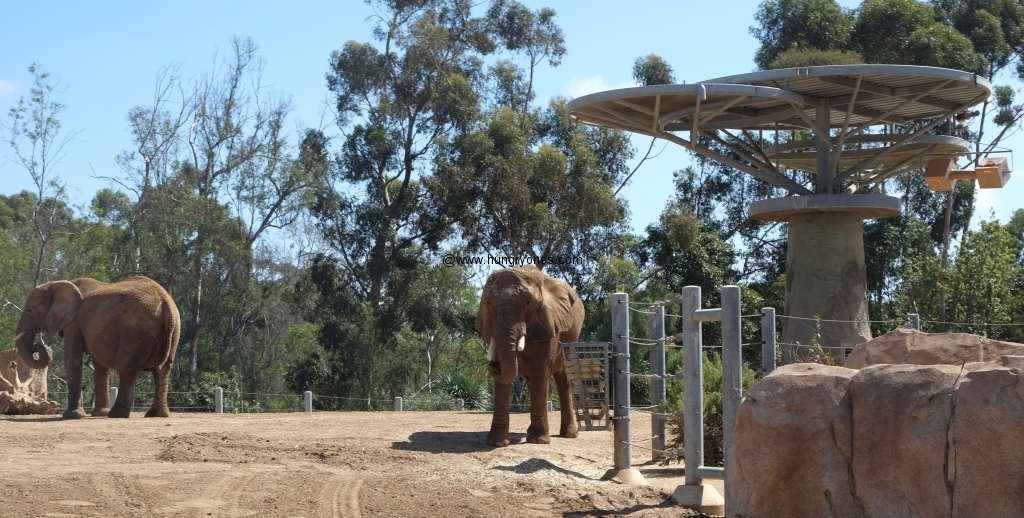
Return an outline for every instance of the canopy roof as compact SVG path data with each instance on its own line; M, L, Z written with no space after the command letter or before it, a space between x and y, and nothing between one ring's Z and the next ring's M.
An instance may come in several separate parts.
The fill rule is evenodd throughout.
M834 128L865 124L902 124L964 110L987 98L992 90L989 81L975 74L942 68L899 65L841 65L782 69L723 77L695 83L626 88L590 94L571 101L567 106L568 116L577 121L644 133L657 129L668 131L689 130L695 111L700 113L699 129L776 129L818 129L817 107L825 105L829 107L828 126Z
M829 194L841 187L841 182L873 185L933 158L954 157L967 153L966 142L959 138L928 135L928 131L990 97L990 82L976 74L940 68L898 65L844 65L782 69L723 77L697 83L628 88L595 93L572 100L566 106L567 122L578 122L629 131L669 140L795 194ZM755 130L796 130L812 130L814 139L771 147ZM796 169L816 174L815 186L805 187L784 174L785 169ZM867 132L878 125L895 125L901 128L883 137ZM702 141L716 142L718 146L707 147Z

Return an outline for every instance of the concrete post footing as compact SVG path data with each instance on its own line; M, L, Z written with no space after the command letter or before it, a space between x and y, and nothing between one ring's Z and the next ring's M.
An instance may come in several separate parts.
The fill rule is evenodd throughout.
M725 503L724 499L713 486L706 484L698 485L678 485L672 496L677 503L686 508L710 515L725 515Z
M614 468L607 471L602 478L604 480L608 480L625 485L649 485L649 484L637 468L630 468L614 469Z

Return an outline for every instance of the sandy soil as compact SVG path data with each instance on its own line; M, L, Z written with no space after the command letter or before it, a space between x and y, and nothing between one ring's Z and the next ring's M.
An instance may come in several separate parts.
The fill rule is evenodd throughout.
M326 413L309 414L174 414L170 419L144 419L139 412L127 420L100 418L70 421L55 417L0 417L2 488L0 492L0 516L209 517L371 517L628 516L637 517L702 516L676 507L669 494L683 480L678 464L666 469L650 463L650 451L634 448L634 458L651 486L626 486L599 479L612 465L611 431L581 432L578 439L553 438L550 446L523 443L530 417L524 414L512 415L513 445L498 450L484 444L491 414L479 412ZM646 437L650 427L646 414L634 415L635 435Z

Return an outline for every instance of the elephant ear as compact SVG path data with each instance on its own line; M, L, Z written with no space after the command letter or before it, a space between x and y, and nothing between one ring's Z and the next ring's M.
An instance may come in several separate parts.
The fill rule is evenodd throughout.
M571 329L574 324L573 320L574 306L581 303L577 298L568 284L557 279L545 276L542 283L542 302L533 319L528 325L527 337L531 341L544 341L554 339L562 333Z
M486 307L487 293L490 285L485 285L482 294L477 316L475 322L474 327L480 334L485 344L490 343L492 336L491 324Z
M46 316L45 336L49 338L60 331L74 319L83 302L83 297L80 291L73 283L66 281L53 281L46 288L49 293L49 304Z

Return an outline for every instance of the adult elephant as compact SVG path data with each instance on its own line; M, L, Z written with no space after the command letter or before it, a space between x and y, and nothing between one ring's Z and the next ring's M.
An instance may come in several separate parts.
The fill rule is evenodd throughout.
M487 443L492 446L503 447L509 445L509 410L511 385L518 374L522 374L528 384L531 400L531 424L527 431L527 443L550 444L546 403L550 379L553 374L559 394L561 413L560 436L573 439L578 433L563 356L558 342L576 342L584 320L584 307L577 294L567 283L546 275L534 266L520 266L496 271L489 276L484 286L475 326L485 342L489 342L488 371L495 379L494 412Z
M180 316L172 298L159 284L149 278L138 276L110 284L86 278L69 281L54 281L37 286L29 295L16 330L15 341L19 355L30 367L38 369L48 366L51 356L48 346L34 342L36 333L41 333L48 338L59 332L64 339L65 364L68 386L68 407L63 416L69 419L86 417L81 400L83 355L87 353L91 356L95 370L96 402L92 415L125 418L130 416L132 393L138 376L144 371L153 372L155 392L154 402L145 417L168 417L167 394L168 377L180 335ZM112 369L118 373L120 380L117 402L110 408L107 385L108 373Z

